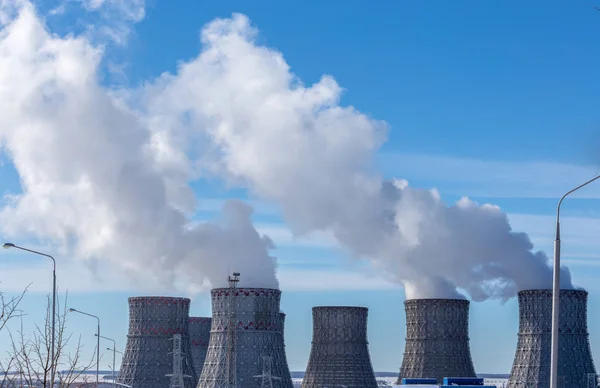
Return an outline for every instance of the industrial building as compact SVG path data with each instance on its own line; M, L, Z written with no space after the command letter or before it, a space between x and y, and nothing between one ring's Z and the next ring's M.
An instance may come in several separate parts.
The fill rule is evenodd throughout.
M377 384L371 363L367 339L367 321L368 309L363 307L316 307L312 308L313 316L313 335L311 351L305 375L302 384L302 388L319 388L345 386L350 387L376 388Z
M191 348L192 358L197 377L199 378L203 367L210 338L211 324L211 318L203 317L190 317L188 326ZM195 383L196 386L197 381Z
M132 297L128 299L129 305L129 327L126 346L117 382L128 385L134 388L168 388L174 381L174 386L180 386L184 388L194 388L197 377L193 365L188 330L190 299L184 298L162 297Z
M519 306L519 324L518 343L509 381L508 388L526 388L530 387L545 388L550 387L550 371L552 312L552 290L526 290L518 292ZM587 315L587 301L588 293L583 290L560 290L560 303L558 371L558 385L562 388L596 387L596 372L588 338Z
M190 299L169 297L129 297L129 328L126 346L117 382L134 388L294 388L287 361L284 334L286 316L280 309L281 290L265 288L237 288L239 273L229 278L230 287L211 289L212 317L189 317ZM476 377L469 346L469 301L464 299L414 299L405 301L406 325L406 344L397 385L404 386L478 386L485 388L484 379ZM321 388L338 386L372 388L378 387L370 358L367 337L368 309L364 307L321 306L312 308L313 327L311 353L301 385L302 388ZM507 388L549 388L552 309L552 291L543 289L519 291L519 328L517 348ZM587 315L587 292L583 290L561 290L559 341L559 388L597 387L597 377L588 338Z
M413 299L405 301L406 323L406 344L397 384L400 384L403 378L435 378L441 385L444 377L476 377L469 346L469 301L462 299Z
M234 274L234 278L230 278L230 288L219 288L211 290L212 304L212 327L208 349L198 388L225 388L233 386L248 388L259 388L265 386L279 388L293 388L286 360L283 338L283 322L280 315L280 303L281 291L276 289L256 288L235 288L238 274Z

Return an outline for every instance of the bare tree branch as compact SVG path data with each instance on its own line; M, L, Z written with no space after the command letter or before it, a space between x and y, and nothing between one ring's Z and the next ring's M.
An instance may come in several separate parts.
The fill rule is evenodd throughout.
M20 310L17 309L19 305L31 284L29 284L21 294L12 298L8 299L5 297L4 293L0 291L0 332L4 329L7 324L11 319L16 318L20 316Z
M57 300L57 308L59 312L56 317L56 337L55 358L51 358L52 334L52 300L48 297L45 320L41 325L36 325L31 336L26 336L21 323L21 329L13 333L8 329L12 346L8 353L7 360L3 369L3 380L0 384L0 388L16 387L21 386L16 384L24 384L37 387L50 387L51 371L55 368L57 382L60 382L60 387L70 387L85 381L86 372L92 369L94 362L93 358L89 363L83 363L81 359L82 346L80 337L71 352L67 350L71 343L72 335L66 331L68 312L67 306L68 294L65 295L62 311Z

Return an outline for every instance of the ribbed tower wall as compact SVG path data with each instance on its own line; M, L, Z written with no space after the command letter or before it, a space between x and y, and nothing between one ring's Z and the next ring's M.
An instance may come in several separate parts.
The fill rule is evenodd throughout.
M280 311L279 316L279 320L280 320L279 324L281 328L281 333L277 340L281 343L276 347L283 349L283 359L282 363L284 367L282 369L281 377L283 381L292 381L291 374L287 360L285 348L285 320L286 314Z
M128 385L134 388L169 388L171 379L165 375L173 373L173 343L172 339L175 334L180 334L182 339L181 346L184 357L182 361L183 374L192 377L184 379L185 388L193 388L197 378L192 361L188 327L190 299L169 297L132 297L128 299L129 305L129 327L126 346L117 382Z
M546 388L550 386L551 335L552 321L552 290L526 290L518 292L519 304L519 329L516 353L509 381L508 388L523 388L527 387ZM587 316L587 301L588 293L583 290L560 290L559 326L558 383L559 388L577 388L588 387L590 375L596 374L588 337Z
M443 377L476 377L469 346L469 301L462 299L414 299L405 301L406 323L406 341L403 359L398 380L398 385L403 378L436 378L441 385Z
M361 307L336 307L313 307L313 335L311 351L305 375L302 384L302 388L320 388L344 386L349 387L376 388L377 384L374 374L369 354L367 337L367 323L368 309Z
M197 377L199 378L201 374L206 356L207 351L210 338L211 324L211 318L205 317L189 317L189 332L192 358ZM197 381L195 383L196 386Z
M229 306L231 305L235 319L236 331L235 347L236 351L236 379L237 387L250 388L260 388L262 379L255 376L263 374L263 356L271 357L272 361L271 371L273 376L281 377L281 380L272 380L274 388L293 388L291 378L284 378L288 370L283 343L283 329L279 311L281 291L275 289L255 288L242 288L231 291L230 287L211 290L212 304L212 322L210 339L207 353L198 388L227 388L226 370L229 316Z

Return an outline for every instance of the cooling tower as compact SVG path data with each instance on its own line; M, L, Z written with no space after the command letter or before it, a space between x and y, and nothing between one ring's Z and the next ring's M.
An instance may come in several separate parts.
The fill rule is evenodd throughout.
M406 321L406 341L404 355L398 380L398 385L403 378L436 378L440 385L444 377L476 377L470 353L468 324L469 318L469 301L460 299L414 299L405 301Z
M518 342L514 361L508 385L509 388L525 388L529 387L546 388L550 386L550 378L552 310L552 290L525 290L518 293L519 303L519 325ZM588 339L587 318L587 292L583 290L560 290L558 376L558 387L563 388L579 388L597 385L588 385L589 379L595 381L595 368Z
M200 376L204 363L208 347L210 337L211 325L211 318L201 317L189 317L189 334L191 346L191 351L194 368L198 377ZM195 384L197 384L196 380Z
M302 384L302 388L350 387L376 388L377 384L373 370L368 349L367 334L367 321L368 309L361 307L313 307L313 336L311 352L306 371Z
M283 355L283 359L282 363L284 367L280 377L285 381L292 381L286 354L285 349L285 342L284 338L285 328L285 320L286 314L280 311L279 316L279 320L280 318L279 324L281 328L281 333L279 339L281 345L278 345L284 350L282 354Z
M171 378L166 376L174 372L174 343L173 338L175 334L181 334L181 370L184 376L184 388L193 388L197 378L193 365L188 330L188 324L190 299L184 298L162 297L130 297L129 302L129 329L126 346L118 379L119 383L129 385L134 388L169 388Z
M261 388L263 371L266 372L264 379L269 380L269 375L280 378L271 380L274 388L293 388L291 378L287 377L289 373L285 355L282 321L279 312L281 291L274 289L252 288L233 289L229 288L221 288L211 290L212 302L212 322L210 339L207 353L198 388L227 388L227 375L228 345L231 344L231 354L235 354L235 358L228 358L234 366L236 386L246 388ZM235 326L234 342L228 343L229 332L228 328L230 319ZM269 356L269 363L263 358Z

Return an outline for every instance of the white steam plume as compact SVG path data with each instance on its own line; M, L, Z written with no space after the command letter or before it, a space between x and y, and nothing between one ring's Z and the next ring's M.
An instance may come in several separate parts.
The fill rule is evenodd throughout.
M385 125L366 116L352 108L339 106L341 87L331 77L325 76L316 84L306 87L292 74L281 53L254 43L256 31L245 16L237 14L230 19L218 19L207 25L202 32L203 50L198 57L182 65L174 75L166 74L147 90L146 115L158 118L170 117L170 136L180 138L183 132L190 138L208 135L214 147L209 168L232 183L248 188L261 197L277 203L297 233L323 230L331 232L339 243L358 257L370 259L397 281L406 285L408 297L460 297L459 288L465 291L475 300L512 297L518 289L551 287L551 269L544 253L534 251L527 234L512 231L505 213L495 206L477 204L465 197L452 206L445 205L437 192L412 188L404 180L385 181L373 169L373 155L385 139ZM563 287L572 288L569 269L563 268Z
M6 236L26 232L43 239L49 239L71 249L76 257L89 260L109 260L116 270L126 271L139 281L169 288L176 283L183 284L187 290L198 285L223 286L229 270L237 270L244 273L241 286L277 287L273 257L269 256L272 241L256 232L251 220L252 209L244 203L233 201L225 204L221 219L214 223L200 223L190 227L188 216L195 207L194 194L187 182L190 176L184 154L169 153L161 146L160 139L149 132L145 119L136 114L109 91L98 85L98 65L103 53L83 38L60 38L48 32L30 4L24 4L0 32L0 145L13 162L21 178L22 194L12 197L0 213L0 224Z
M551 273L544 253L534 252L527 235L513 232L504 213L492 205L478 205L465 198L452 206L444 205L437 192L412 188L403 180L384 181L373 167L373 155L385 140L386 126L349 107L338 106L341 89L330 76L307 88L292 74L281 54L253 42L257 32L243 15L213 21L202 30L203 51L174 74L166 74L142 90L122 91L120 99L97 83L97 71L102 52L94 48L86 38L62 38L49 35L28 4L0 33L0 139L21 176L23 194L2 210L0 222L9 233L26 231L73 247L78 258L108 260L135 276L169 284L181 275L189 284L222 281L228 269L240 269L248 286L276 286L273 258L269 256L270 240L257 234L250 220L251 208L237 201L226 205L222 222L187 227L195 199L188 182L206 169L279 205L296 233L326 230L357 257L371 260L393 279L406 285L408 297L461 297L457 290L465 290L474 300L511 297L517 289L550 287ZM572 287L567 269L563 273L564 288Z

